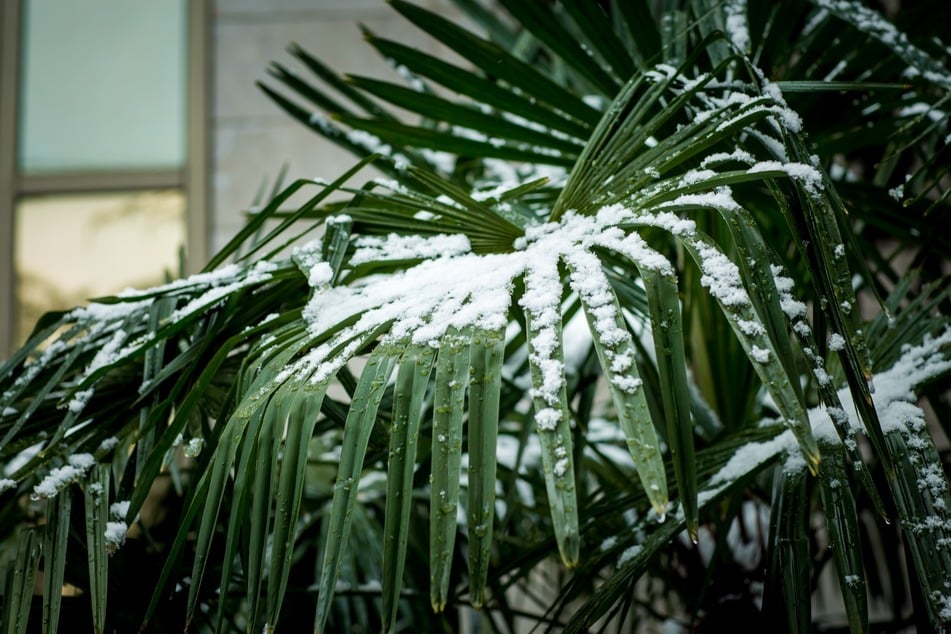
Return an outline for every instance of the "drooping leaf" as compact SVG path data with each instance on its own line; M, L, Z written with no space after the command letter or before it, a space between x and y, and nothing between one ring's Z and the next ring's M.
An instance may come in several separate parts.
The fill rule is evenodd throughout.
M347 418L338 473L334 486L333 504L331 509L325 555L321 569L315 628L318 632L324 632L340 569L342 556L347 547L353 507L359 485L366 450L382 395L398 358L390 349L379 347L369 358L359 380Z

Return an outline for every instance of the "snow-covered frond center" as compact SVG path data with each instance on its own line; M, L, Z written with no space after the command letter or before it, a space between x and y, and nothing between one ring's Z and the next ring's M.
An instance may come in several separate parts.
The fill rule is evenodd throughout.
M355 324L341 331L334 340L311 351L297 369L311 376L326 379L328 369L324 362L342 355L334 350L353 338L381 327L386 327L385 342L408 341L422 345L434 345L450 330L484 329L497 330L506 326L514 282L532 270L544 271L549 280L560 261L588 253L592 247L602 246L642 260L649 266L666 274L674 273L671 263L649 248L637 234L626 232L617 225L633 217L630 212L618 206L604 208L597 216L580 216L569 212L560 222L530 227L511 253L482 255L471 253L463 239L453 236L419 237L395 236L357 239L357 252L359 263L371 262L371 255L385 259L423 259L420 263L400 272L367 278L352 286L326 287L327 275L310 275L315 291L303 314L315 336L349 320ZM562 285L530 283L522 300L536 316L546 315L545 326L551 326L551 316L559 314ZM314 267L326 266L315 262Z
M355 241L356 250L350 260L351 265L384 260L400 260L429 259L467 254L472 250L468 237L462 234L443 234L427 237L416 235L405 236L394 234L386 237L374 236L362 236Z

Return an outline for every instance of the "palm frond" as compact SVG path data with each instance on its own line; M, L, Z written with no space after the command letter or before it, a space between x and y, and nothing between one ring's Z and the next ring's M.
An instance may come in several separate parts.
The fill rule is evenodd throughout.
M644 2L530 4L503 1L504 19L467 0L459 5L490 31L485 38L417 5L394 0L394 10L467 62L465 68L367 32L368 43L397 66L407 85L336 72L296 45L289 52L311 75L275 63L264 91L294 119L358 157L355 166L331 182L298 180L275 192L201 274L145 291L131 291L42 319L28 342L0 367L0 515L0 556L12 566L3 584L5 629L23 632L31 605L24 597L43 566L43 622L56 629L64 582L82 584L96 632L111 628L110 576L139 531L159 532L137 517L158 500L152 484L168 474L178 488L163 502L181 508L166 536L144 627L166 618L159 606L179 593L180 627L273 631L306 611L318 630L449 626L463 606L482 609L510 627L520 617L578 632L635 618L663 603L684 622L714 621L716 590L689 591L697 579L715 580L736 546L727 533L746 520L747 496L770 511L768 536L741 592L797 632L811 630L810 602L819 570L810 550L812 512L823 515L850 631L867 632L878 572L866 569L861 513L866 507L898 519L929 627L947 625L951 551L948 482L916 395L941 389L950 371L947 272L941 221L947 214L948 77L941 51L904 35L882 17L849 0L796 1L775 6L699 0L656 7ZM557 586L534 613L510 604L510 588L536 599L532 580L552 557L560 560ZM879 246L886 227L902 249L916 249L917 276L905 274ZM667 579L663 596L637 598L651 576ZM88 569L77 577L67 554L88 551ZM47 521L43 536L27 526L36 515ZM300 191L313 194L296 209L285 208ZM69 533L70 517L83 519L84 535ZM436 617L422 617L427 593ZM385 176L365 180L370 165Z

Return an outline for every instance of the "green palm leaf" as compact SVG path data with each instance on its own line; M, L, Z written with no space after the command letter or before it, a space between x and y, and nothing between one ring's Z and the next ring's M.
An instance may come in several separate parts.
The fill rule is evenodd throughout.
M940 394L950 372L946 259L949 71L924 22L903 33L872 10L849 0L794 0L773 6L739 1L502 3L504 18L468 0L459 6L489 32L484 37L415 4L394 0L394 10L464 61L456 64L364 30L369 44L399 67L407 85L334 71L298 46L289 49L308 75L276 63L264 91L291 117L357 156L356 165L331 182L298 180L274 193L200 275L44 317L27 343L0 367L0 559L11 566L3 587L5 630L23 632L31 608L26 596L43 562L43 627L57 628L63 582L80 582L98 632L114 627L116 558L125 562L125 529L155 503L180 509L168 535L139 524L163 554L143 628L165 622L164 601L180 601L179 627L275 631L314 608L316 629L456 629L463 604L488 612L487 629L513 628L522 617L576 632L664 613L687 622L713 621L722 598L737 593L798 632L813 629L811 580L833 559L851 631L870 631L879 564L898 577L902 563L880 564L864 542L866 509L895 515L907 545L923 627L946 628L951 565L948 480L917 396L928 398L946 428ZM772 515L764 542L738 590L722 580L725 569L750 563L735 533L746 529L753 500ZM85 536L74 540L69 530L74 483L83 490ZM812 557L813 515L824 517L831 558ZM884 232L914 258L914 276L880 245ZM28 507L45 516L44 536L26 529ZM167 472L177 488L159 499L151 486ZM665 590L643 602L639 593L652 580ZM77 575L71 555L84 550L89 560ZM371 165L385 176L354 184ZM516 608L513 592L536 603Z

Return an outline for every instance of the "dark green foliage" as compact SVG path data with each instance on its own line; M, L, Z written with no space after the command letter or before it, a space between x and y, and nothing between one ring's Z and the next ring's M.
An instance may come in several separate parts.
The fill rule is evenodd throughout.
M304 621L322 631L455 631L481 607L481 628L509 632L527 623L557 631L621 631L667 619L699 631L780 623L792 633L832 626L809 608L817 594L841 603L841 621L854 633L905 626L912 610L921 630L947 628L951 618L951 498L939 443L949 436L948 238L951 75L936 23L949 9L934 1L927 21L904 9L894 23L851 0L746 4L742 0L501 2L503 13L469 0L457 3L486 32L474 33L414 4L393 0L393 9L467 62L461 67L365 31L367 42L401 69L407 85L338 73L295 45L289 53L309 74L275 63L264 92L308 129L354 153L359 163L331 183L298 180L273 195L200 275L156 289L101 299L90 307L44 316L27 344L0 367L0 460L12 481L0 494L0 549L5 632L62 624L80 599L59 596L63 582L81 590L89 625L100 632L143 624L145 631L296 631ZM45 597L28 597L40 569ZM885 623L870 623L869 605L882 607ZM312 197L294 209L287 202L301 191Z

